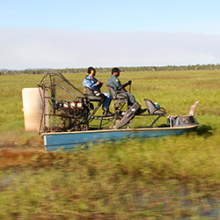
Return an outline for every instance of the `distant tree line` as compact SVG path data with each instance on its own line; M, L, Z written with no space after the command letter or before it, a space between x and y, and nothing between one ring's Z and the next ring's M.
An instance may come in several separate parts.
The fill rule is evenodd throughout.
M148 71L186 71L193 70L191 71L204 70L220 70L220 64L210 64L204 65L196 64L198 65L178 66L173 65L175 66L170 65L166 66L150 66L130 67L119 67L122 72L129 72ZM27 74L44 74L48 70L46 69L27 69L25 70L18 70L20 71L14 70L0 70L0 75L8 75ZM58 71L62 73L70 74L77 73L87 73L87 68L68 68L64 69L52 69ZM97 72L103 72L103 73L107 72L111 72L112 68L108 67L98 67L96 68Z

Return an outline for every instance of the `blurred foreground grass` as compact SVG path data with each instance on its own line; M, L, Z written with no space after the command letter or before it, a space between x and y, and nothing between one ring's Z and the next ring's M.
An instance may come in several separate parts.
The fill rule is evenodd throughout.
M146 72L122 73L120 78L122 83L132 79L132 92L140 104L144 106L143 98L148 98L164 107L169 115L187 114L191 105L199 99L195 112L195 116L200 123L199 129L192 133L181 136L156 140L129 140L120 143L110 142L93 146L88 150L71 153L45 153L41 137L35 133L26 133L24 129L21 92L22 88L35 87L40 81L43 75L1 76L0 81L1 104L0 109L0 187L1 191L0 196L0 219L176 219L185 217L197 219L204 218L218 217L220 189L220 137L220 122L219 118L220 88L218 71L197 71L183 72ZM83 91L82 81L86 75L83 74L72 74L65 77ZM97 73L97 78L105 82L102 91L107 93L106 82L111 75ZM162 123L166 121L164 117Z
M97 146L93 146L88 150L71 153L49 153L33 151L28 154L21 154L18 160L27 162L0 168L0 175L0 208L5 211L0 213L0 219L176 219L187 217L199 219L203 216L209 217L213 215L213 209L219 209L220 202L219 198L220 192L219 181L220 177L219 138L216 134L208 137L195 133L178 137L144 141L136 140L131 140L121 143L101 143ZM17 150L2 151L2 154L11 154Z

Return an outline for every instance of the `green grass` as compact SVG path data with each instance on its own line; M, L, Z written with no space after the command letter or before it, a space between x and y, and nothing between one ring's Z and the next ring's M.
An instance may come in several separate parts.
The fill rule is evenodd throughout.
M24 129L21 92L22 88L35 87L44 75L0 76L1 103L0 108L0 148L9 148L12 153L34 149L34 156L25 163L21 163L29 156L21 155L17 159L21 162L7 166L2 166L0 170L0 204L1 210L0 219L177 219L185 217L189 219L211 219L215 207L219 213L220 177L220 113L219 109L220 97L219 71L177 71L175 72L145 72L121 73L120 79L123 84L131 78L132 82L132 92L135 96L137 101L144 107L144 98L148 98L164 107L169 115L188 114L190 106L196 101L200 100L195 111L195 115L200 124L197 131L177 137L154 140L128 140L122 143L108 142L93 146L89 150L70 153L45 153L42 138L36 133L26 133ZM69 74L65 77L81 90L83 90L82 82L86 74ZM102 92L108 92L105 86L110 74L97 73L97 78L105 82ZM5 151L1 151L0 155L2 164ZM146 123L139 118L137 124ZM215 213L214 219L219 219L218 213ZM161 120L161 124L166 122L166 117Z

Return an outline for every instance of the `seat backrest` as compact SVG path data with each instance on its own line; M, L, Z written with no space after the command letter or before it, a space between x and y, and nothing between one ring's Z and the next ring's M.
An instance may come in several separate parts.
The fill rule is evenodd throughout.
M114 101L117 97L117 94L113 87L108 85L107 85L110 95Z
M88 87L85 87L86 92L87 96L95 96L94 91Z
M94 90L88 87L85 87L86 92L87 96L90 101L102 101L104 98L103 94L97 91L97 94L96 92L95 94L96 90Z
M166 113L167 112L157 109L157 108L154 103L150 100L148 99L144 99L146 105L149 113L151 115L165 115Z

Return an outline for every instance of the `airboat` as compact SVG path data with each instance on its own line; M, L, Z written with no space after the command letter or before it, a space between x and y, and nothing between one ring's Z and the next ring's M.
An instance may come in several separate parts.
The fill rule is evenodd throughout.
M167 124L157 126L156 122L167 114L166 110L156 105L150 99L144 99L147 109L147 114L138 115L137 113L140 106L137 102L129 109L127 107L128 98L116 93L112 87L108 86L109 92L112 98L112 102L114 106L114 115L109 117L99 114L103 102L105 97L100 93L90 88L85 88L85 92L81 91L63 76L60 72L54 71L48 71L44 76L36 88L23 88L22 94L25 130L28 132L38 132L43 138L45 147L48 152L51 152L59 150L64 151L71 151L82 148L86 148L90 146L101 142L122 140L138 138L140 139L147 138L156 138L175 135L179 135L194 130L200 125L194 116L194 111L198 101L194 103L191 107L188 115L167 116ZM136 117L149 117L153 118L150 124L139 127L132 127L132 124Z

